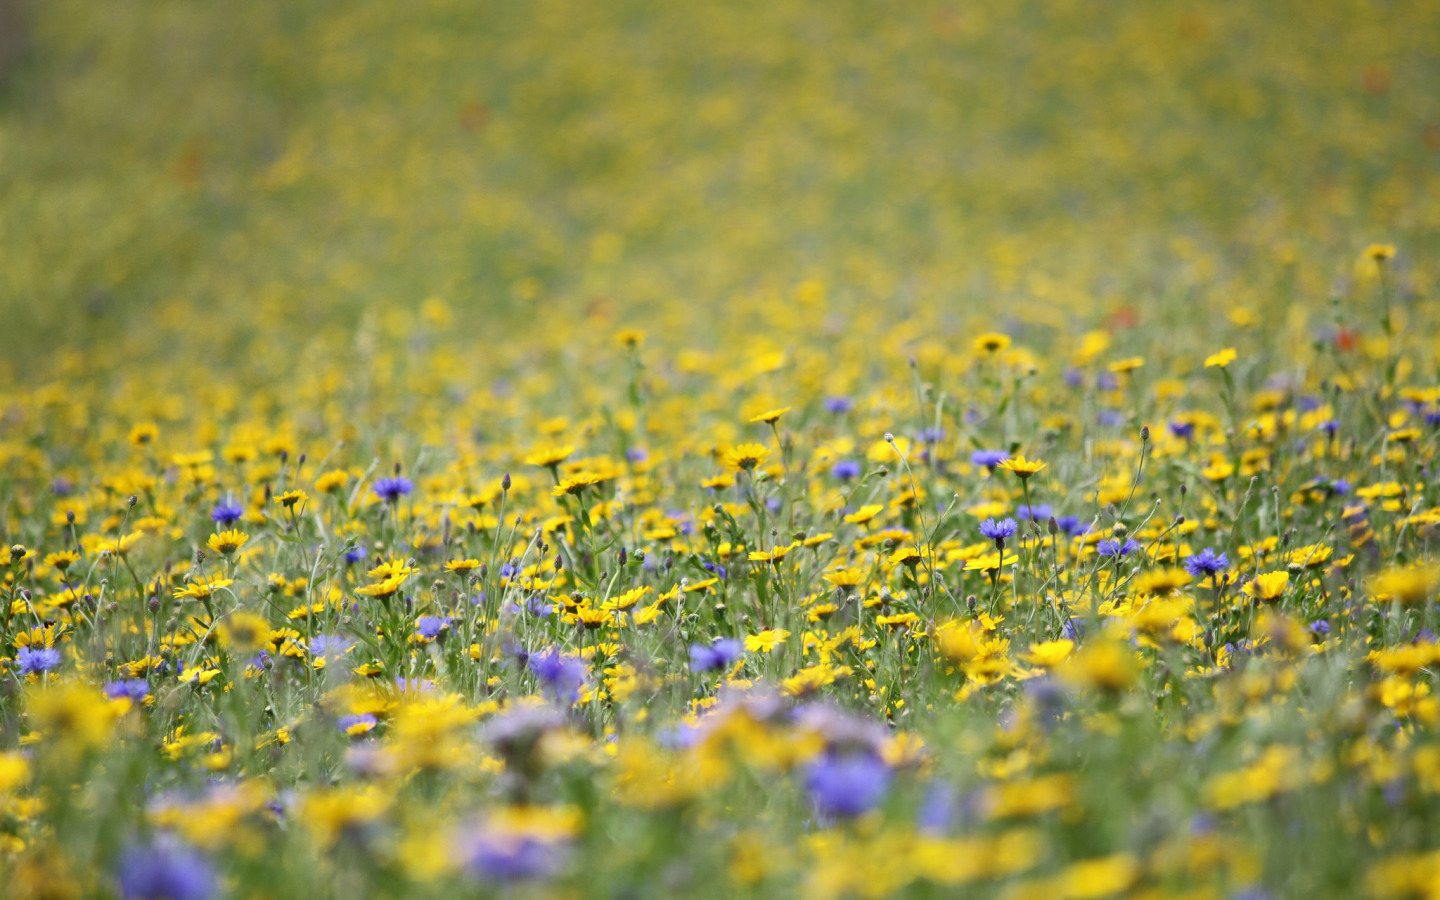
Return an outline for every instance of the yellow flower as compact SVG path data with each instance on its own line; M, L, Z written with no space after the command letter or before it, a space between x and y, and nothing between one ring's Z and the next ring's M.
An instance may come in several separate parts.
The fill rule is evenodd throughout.
M1290 575L1288 571L1275 571L1258 575L1244 586L1243 590L1246 594L1255 599L1268 601L1277 599L1284 594L1289 585Z
M1204 363L1204 368L1217 367L1223 368L1236 359L1237 355L1235 348L1226 348L1208 356Z
M1011 459L1007 459L999 463L998 467L1011 472L1021 479L1025 480L1044 469L1048 464L1037 460L1027 460L1023 454Z
M1364 252L1364 256L1369 259L1378 263L1391 259L1396 255L1396 247L1392 244L1377 244L1368 245Z
M763 463L768 457L770 452L768 448L758 443L742 443L725 451L723 458L724 464L733 469L749 471Z
M864 524L869 522L886 508L882 505L872 505L864 505L853 513L844 516L844 521L851 524Z
M753 635L746 636L745 643L747 651L754 652L770 653L777 647L783 644L792 635L789 631L782 629L773 629L762 631Z
M1434 595L1440 583L1440 565L1429 563L1389 569L1379 574L1371 583L1372 594L1376 600L1384 602L1398 602L1405 605L1415 605L1423 603Z
M1140 873L1140 867L1135 858L1128 854L1118 854L1107 857L1085 860L1070 865L1059 875L1060 897L1076 900L1109 897L1127 889L1135 882Z
M308 496L305 492L298 490L291 490L275 496L274 501L287 508L293 508L298 504L302 504L309 500Z
M1032 665L1042 668L1051 669L1063 663L1069 656L1075 645L1073 641L1065 639L1060 639L1031 645L1024 657L1025 661Z
M1125 644L1106 637L1087 642L1078 652L1071 655L1060 669L1061 678L1076 686L1091 688L1111 693L1118 693L1130 687L1138 678L1139 668L1134 653Z
M342 470L336 470L322 474L314 480L314 488L322 493L333 493L343 488L350 478L349 474Z
M1108 369L1110 372L1119 374L1130 372L1143 366L1145 363L1144 357L1133 357L1119 360L1109 364Z
M823 579L836 587L856 587L865 581L865 573L857 568L847 568L822 575Z
M226 530L210 536L206 545L213 551L226 555L233 553L248 541L248 534L235 530Z
M616 333L615 338L620 345L630 349L634 349L643 343L646 337L646 332L636 329L624 329Z
M217 628L217 633L222 645L239 655L246 655L256 652L269 643L270 629L268 621L257 615L244 611L234 611Z
M753 562L767 562L776 564L783 560L795 547L799 546L798 542L783 546L777 546L768 551L751 551L747 557Z
M792 408L787 406L782 408L774 409L761 413L748 419L750 423L758 423L773 424L785 413Z
M580 494L587 488L599 484L604 480L603 476L594 473L582 472L563 479L553 488L552 493L553 497L571 496Z
M406 574L396 574L376 583L357 589L356 593L361 595L382 598L389 597L398 591L403 585L406 579Z
M157 426L152 422L143 422L135 425L129 433L129 440L131 444L137 447L149 445L158 437L159 431Z
M467 573L479 568L481 564L478 560L471 558L466 559L453 560L446 563L444 567L446 571L458 573Z
M174 597L179 598L207 599L211 597L215 591L229 586L234 582L230 579L215 577L207 577L203 576L191 582L183 588L174 592Z
M79 561L81 557L79 553L73 550L68 550L49 554L44 559L44 563L62 572L66 571L70 566Z
M997 333L985 333L974 338L973 344L975 351L993 354L1005 350L1011 345L1011 338L1005 334Z
M572 445L538 447L524 458L525 463L540 467L554 467L574 453L576 448Z

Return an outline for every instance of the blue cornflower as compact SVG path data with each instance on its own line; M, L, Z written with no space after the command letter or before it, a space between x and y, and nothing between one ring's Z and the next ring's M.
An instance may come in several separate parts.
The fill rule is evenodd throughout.
M1016 515L1017 519L1035 521L1044 521L1053 516L1053 509L1049 504L1027 505L1022 504L1017 508Z
M1123 543L1115 539L1109 539L1101 540L1097 546L1097 553L1102 556L1111 557L1123 557L1139 549L1139 544L1133 539L1127 538Z
M244 515L244 509L239 505L227 500L216 505L211 512L211 517L214 522L222 526L229 526L239 520Z
M528 661L528 666L540 682L544 694L553 701L569 704L578 700L589 668L581 658L564 654L557 650L551 649L532 655Z
M831 476L837 480L846 481L851 480L857 477L861 474L862 468L858 461L850 460L843 460L834 464L831 470Z
M60 649L50 648L35 649L27 646L20 649L17 655L20 674L25 675L37 674L58 667L64 659Z
M847 818L858 816L876 807L885 797L891 781L891 770L878 756L869 753L841 755L826 754L810 765L806 774L806 787L818 811L823 815Z
M532 835L510 833L496 829L486 828L473 839L466 852L465 866L470 873L486 881L503 883L542 878L556 874L563 868L568 854L568 846L563 842L541 839Z
M708 562L702 562L702 568L711 573L721 580L726 580L728 574L726 568L720 564Z
M744 646L741 641L731 638L716 639L711 645L695 643L689 649L691 671L703 672L727 669L744 656Z
M1230 565L1225 553L1216 553L1212 548L1206 548L1199 552L1189 557L1183 563L1184 569L1193 577L1200 578L1213 576L1228 569Z
M157 842L148 846L134 847L127 851L120 861L118 877L121 896L127 900L206 900L217 895L218 881L209 861L196 851L173 842Z
M1071 515L1057 516L1056 523L1059 530L1067 535L1073 535L1079 532L1081 528L1079 517Z
M352 729L356 729L357 734L368 732L374 728L378 723L376 716L369 713L349 714L338 717L336 723L337 728L341 733L350 734Z
M137 703L142 702L151 691L148 682L143 679L125 679L107 682L103 689L106 696L112 700L116 699L127 698Z
M321 634L317 636L312 640L310 648L312 656L316 658L337 658L345 654L353 645L351 641L342 636Z
M367 553L366 549L363 544L358 544L344 554L344 560L348 566L365 561Z
M1194 436L1195 428L1195 423L1190 421L1173 420L1169 422L1169 429L1174 436L1179 439L1188 440Z
M993 471L995 467L1008 458L1008 454L1002 450L975 450L971 455L970 460L973 465L984 467Z
M826 411L834 414L841 414L849 412L853 407L853 402L850 398L841 396L833 396L827 398L824 402L824 407Z
M419 617L416 623L417 634L426 640L434 640L451 621L448 617L444 618L428 615L424 615Z
M992 540L999 542L1014 535L1018 527L1016 521L1009 517L998 522L992 518L988 518L979 525L979 530L982 535Z
M393 503L398 501L401 496L408 495L413 489L413 484L409 478L397 476L377 480L372 488L373 492L385 502Z
M649 459L649 453L644 447L633 447L626 450L626 459L631 463L636 464L643 463Z

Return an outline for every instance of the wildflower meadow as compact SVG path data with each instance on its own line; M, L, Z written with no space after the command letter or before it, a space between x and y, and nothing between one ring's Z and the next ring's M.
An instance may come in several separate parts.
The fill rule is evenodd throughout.
M33 900L788 897L1210 900L1440 897L1440 5L1428 0L751 2L388 0L0 0L0 897Z

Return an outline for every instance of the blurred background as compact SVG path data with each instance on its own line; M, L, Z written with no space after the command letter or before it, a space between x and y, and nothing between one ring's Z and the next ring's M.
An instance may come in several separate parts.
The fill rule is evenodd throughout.
M687 3L448 0L263 0L226 4L173 0L0 0L0 314L6 318L8 377L26 379L50 358L120 341L139 355L157 352L240 359L255 344L443 300L448 327L486 342L560 320L724 336L735 304L791 303L797 285L822 284L835 302L952 308L975 327L1078 329L1102 322L1204 330L1213 318L1267 315L1277 299L1342 297L1358 248L1381 239L1401 244L1412 260L1434 255L1440 216L1440 5L1430 0L1305 0L1095 3L1066 0L982 0L880 4L850 0L769 0Z

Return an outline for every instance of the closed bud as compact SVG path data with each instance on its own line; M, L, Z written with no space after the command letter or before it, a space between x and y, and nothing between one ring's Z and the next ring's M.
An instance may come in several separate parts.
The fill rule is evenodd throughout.
M507 492L511 489L512 482L510 474L507 472L502 476L501 483L502 491Z
M1048 532L1052 537L1058 534L1059 528L1057 520L1054 516L1048 518L1046 527Z
M1140 433L1142 442L1148 442L1150 439L1150 430L1148 425L1143 425Z

